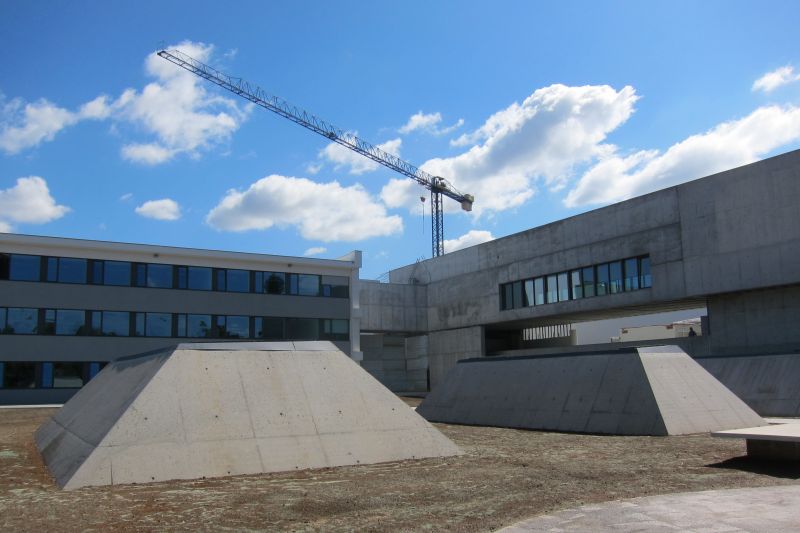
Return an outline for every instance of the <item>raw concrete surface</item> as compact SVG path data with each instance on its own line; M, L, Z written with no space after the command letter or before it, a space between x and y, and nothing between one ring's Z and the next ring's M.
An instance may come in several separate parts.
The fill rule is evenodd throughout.
M800 485L788 486L706 491L639 498L596 505L590 505L530 519L503 529L501 533L521 533L541 531L572 531L602 533L617 533L637 531L659 532L676 531L733 533L744 532L759 533L800 531Z
M165 351L122 359L110 364L36 432L36 443L58 484L64 488L214 477L374 463L459 454L461 450L329 342L308 342L187 344Z
M765 421L686 354L674 345L623 350L605 353L513 358L486 358L459 362L442 383L429 394L418 409L418 413L430 421L461 424L623 435L675 435L765 425Z

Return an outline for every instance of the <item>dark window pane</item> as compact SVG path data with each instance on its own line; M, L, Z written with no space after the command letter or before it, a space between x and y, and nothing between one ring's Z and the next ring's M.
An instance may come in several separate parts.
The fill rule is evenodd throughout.
M229 269L227 272L227 291L232 292L250 292L250 272L245 270L237 270Z
M226 279L225 270L223 269L215 269L215 290L220 291L226 291L226 282L225 284Z
M172 288L173 278L172 265L154 264L147 264L147 286L157 288Z
M194 290L212 290L212 269L205 267L188 267L188 288Z
M608 264L601 264L597 266L597 279L596 292L598 296L606 295L609 291L609 273Z
M6 325L6 308L0 308L0 334L4 333L4 332Z
M179 337L187 337L187 320L186 314L177 314L177 323L176 328L177 330L176 335Z
M90 380L94 378L101 369L101 363L97 362L93 362L89 363L89 378ZM105 366L105 363L102 363L103 366Z
M127 262L111 261L105 261L103 281L104 285L121 286L130 286L131 282L131 263Z
M144 264L136 264L136 285L142 287L147 286L146 265Z
M292 318L286 319L287 329L287 338L291 340L319 340L319 319Z
M98 335L102 334L102 312L98 311L93 311L89 314L91 314L91 331L92 335Z
M323 319L323 333L321 338L328 340L348 340L349 336L349 321L345 319Z
M81 310L57 310L56 315L56 329L55 333L58 335L79 335L84 333L85 317L85 312Z
M211 323L211 315L197 315L189 314L187 317L187 336L197 338L210 337L212 332Z
M610 278L609 286L611 294L622 292L623 288L622 263L620 261L616 261L609 264Z
M83 363L79 362L55 362L53 365L53 388L79 388L84 385L83 374Z
M639 283L638 260L635 258L624 260L624 290L627 291L635 290L639 289Z
M102 314L102 334L106 336L129 336L130 332L130 316L129 312L105 311Z
M9 254L0 253L0 279L7 280L9 277L9 262L10 258Z
M41 260L39 256L13 254L10 256L9 269L9 279L23 281L40 281L40 276Z
M349 278L344 276L322 276L321 280L323 291L323 295L327 296L345 298L349 297Z
M545 303L545 280L542 276L534 280L535 305L541 305Z
M569 300L569 286L568 273L564 272L557 275L558 281L558 301L565 301Z
M582 269L583 293L583 297L591 297L595 296L595 284L594 267L586 267Z
M648 288L652 286L651 271L651 264L649 256L640 258L640 279L641 277L640 286L643 288Z
M38 330L38 313L37 309L31 308L8 308L7 313L5 333L20 334L36 334Z
M44 311L44 318L43 329L38 330L40 334L49 335L55 334L56 328L56 310L49 309Z
M534 283L532 279L524 281L523 304L525 306L534 306Z
M320 294L320 276L304 274L300 274L298 281L298 295L305 295L316 296Z
M253 275L254 279L253 286L253 291L256 293L261 293L265 292L264 277L264 272L254 272Z
M53 388L53 363L45 362L41 364L41 381L40 386L43 388Z
M59 258L58 281L62 283L70 283L85 284L87 280L87 262L85 259L65 258Z
M135 322L134 327L134 336L145 336L145 313L137 312L134 319Z
M46 263L46 268L47 272L46 274L46 278L48 282L58 282L58 258L52 257L48 257Z
M558 301L557 275L550 275L546 277L547 285L546 283L547 299L547 303L553 303Z
M104 262L101 260L95 260L91 262L91 273L92 271L91 282L93 284L104 284Z
M3 388L16 389L36 388L36 364L24 362L4 362L3 383Z
M287 274L288 282L288 289L286 293L289 294L294 295L298 294L298 274Z
M510 282L505 284L501 285L501 309L506 310L513 308L513 286Z
M513 308L518 308L522 307L522 281L517 281L512 284L513 290L512 288L513 296Z
M146 337L171 337L172 335L171 329L172 321L171 314L167 313L146 313Z
M265 292L269 294L285 294L285 274L276 272L265 272L264 274Z
M583 292L581 276L581 270L573 270L570 274L571 287L572 295L572 299L581 299L583 296Z
M187 267L182 266L176 267L177 279L177 289L187 289Z
M282 318L265 317L263 320L263 328L260 337L265 339L274 340L281 340L285 338L284 329L284 319Z
M249 317L243 316L226 316L226 338L249 338Z

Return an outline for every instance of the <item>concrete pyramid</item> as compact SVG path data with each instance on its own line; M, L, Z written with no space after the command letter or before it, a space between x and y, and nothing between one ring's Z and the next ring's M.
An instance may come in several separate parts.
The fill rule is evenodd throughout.
M418 407L417 412L430 421L461 424L623 435L678 435L766 425L765 421L677 346L659 346L600 353L580 353L543 356L475 359L460 361L444 380Z
M64 488L187 479L349 465L461 454L454 444L329 342L283 342L279 343L239 343L183 344L166 350L120 359L109 364L35 433L36 444L57 483Z

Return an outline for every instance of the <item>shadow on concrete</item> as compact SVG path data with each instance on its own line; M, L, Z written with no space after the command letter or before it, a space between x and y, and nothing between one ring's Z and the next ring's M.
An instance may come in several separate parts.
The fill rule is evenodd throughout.
M716 468L737 470L774 477L790 479L800 479L800 461L774 460L757 459L744 456L740 456L706 466Z

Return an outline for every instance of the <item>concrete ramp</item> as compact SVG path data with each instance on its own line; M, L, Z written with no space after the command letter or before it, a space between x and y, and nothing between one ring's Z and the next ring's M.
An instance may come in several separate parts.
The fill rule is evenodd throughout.
M764 420L680 349L675 346L659 346L600 353L500 358L485 358L460 361L439 386L431 392L416 411L430 421L461 424L623 435L677 435L765 425Z
M64 488L188 479L351 465L460 454L460 449L329 342L284 342L280 343L184 344L168 350L121 359L108 365L35 433L36 444L57 483Z

